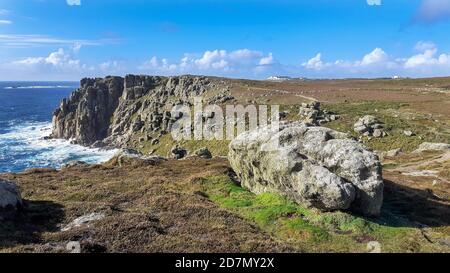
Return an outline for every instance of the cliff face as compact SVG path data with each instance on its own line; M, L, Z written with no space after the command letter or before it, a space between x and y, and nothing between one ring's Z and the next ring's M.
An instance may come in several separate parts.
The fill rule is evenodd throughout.
M53 121L53 137L58 138L73 139L76 143L88 145L104 138L108 135L109 127L109 122L119 104L119 100L123 93L124 79L117 77L110 77L103 79L82 79L80 88L72 93L69 99L63 99L59 108L54 112Z
M58 109L54 112L52 137L57 138L71 139L74 143L85 145L125 147L130 140L138 135L147 140L154 138L153 135L166 134L174 120L170 117L170 110L175 105L192 103L192 98L208 93L208 97L229 97L228 87L221 81L204 77L187 76L173 77L143 76L128 75L124 78L118 77L111 77L92 79L82 79L80 88L73 92L69 99L64 99Z

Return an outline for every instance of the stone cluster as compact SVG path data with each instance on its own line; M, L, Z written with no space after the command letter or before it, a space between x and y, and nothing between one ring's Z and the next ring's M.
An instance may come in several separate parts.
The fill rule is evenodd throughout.
M320 102L314 101L316 102L306 103L302 103L299 109L299 112L300 120L308 124L313 125L322 125L328 122L330 122L336 120L340 118L340 116L332 113L327 110L323 110L322 111Z
M354 125L354 131L364 136L379 138L387 136L387 133L384 131L384 127L382 122L381 122L375 117L371 115L366 115L358 120Z

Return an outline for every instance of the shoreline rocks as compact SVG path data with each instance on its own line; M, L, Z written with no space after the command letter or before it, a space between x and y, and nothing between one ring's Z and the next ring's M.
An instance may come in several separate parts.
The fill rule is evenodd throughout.
M244 187L257 194L271 192L282 194L299 203L314 207L326 211L347 209L370 216L379 215L383 199L383 182L380 163L378 157L356 141L349 139L346 134L322 127L310 127L303 123L282 124L279 130L271 126L262 127L250 132L243 133L230 143L229 160L231 165Z

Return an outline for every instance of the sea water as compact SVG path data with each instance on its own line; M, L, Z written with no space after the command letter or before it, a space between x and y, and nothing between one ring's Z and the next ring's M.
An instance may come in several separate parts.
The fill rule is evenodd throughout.
M96 149L71 144L68 140L54 139L48 140L44 139L51 134L51 127L52 113L59 105L61 100L68 97L72 91L78 87L78 83L74 82L0 82L0 172L19 172L31 168L58 168L71 161L77 160L89 163L100 163L106 161L112 157L116 151Z

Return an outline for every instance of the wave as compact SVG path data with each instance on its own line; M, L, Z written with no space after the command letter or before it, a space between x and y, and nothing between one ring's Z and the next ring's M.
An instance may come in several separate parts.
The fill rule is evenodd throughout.
M9 90L14 89L50 89L67 88L77 88L77 86L70 86L60 85L57 85L53 86L12 86L4 87L3 89Z
M91 148L72 144L67 140L55 139L43 139L51 133L51 123L45 122L30 122L24 124L12 126L6 133L0 135L0 172L15 172L22 171L29 168L58 168L71 161L78 160L92 164L105 162L111 158L118 150L107 150L95 148Z

